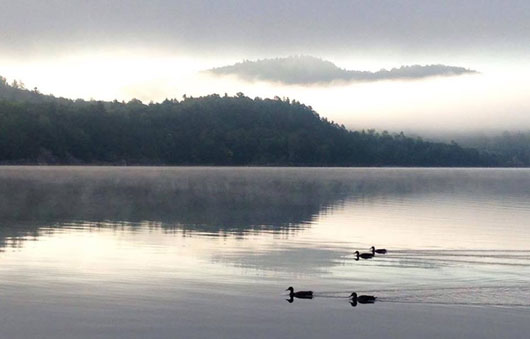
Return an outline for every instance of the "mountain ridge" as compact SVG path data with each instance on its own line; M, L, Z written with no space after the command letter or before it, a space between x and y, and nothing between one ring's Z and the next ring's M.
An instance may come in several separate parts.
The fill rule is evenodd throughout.
M0 164L127 164L150 165L229 165L242 166L257 165L282 166L503 166L501 158L453 143L449 144L430 142L400 134L379 133L374 130L350 131L343 126L320 116L311 107L294 100L276 97L272 99L250 98L241 93L234 96L222 96L215 94L198 98L186 97L181 101L174 99L146 105L136 99L127 103L115 101L111 102L59 99L8 85L5 81L0 81Z

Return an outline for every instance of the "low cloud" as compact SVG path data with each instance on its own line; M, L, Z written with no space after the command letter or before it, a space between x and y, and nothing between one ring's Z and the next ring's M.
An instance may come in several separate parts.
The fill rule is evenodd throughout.
M211 69L206 72L218 75L233 75L248 81L268 81L296 85L322 85L334 82L362 82L386 80L419 79L435 76L454 76L478 72L461 67L442 65L417 65L403 66L389 70L383 69L376 72L349 70L340 68L333 63L319 58L308 56L294 56L285 58L265 59L254 61L245 61L231 65Z

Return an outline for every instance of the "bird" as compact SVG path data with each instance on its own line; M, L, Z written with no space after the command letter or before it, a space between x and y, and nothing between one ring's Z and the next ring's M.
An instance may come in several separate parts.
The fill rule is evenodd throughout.
M370 253L359 253L359 251L355 251L354 253L357 256L355 260L359 260L359 258L368 259L374 257L374 254Z
M312 299L313 297L313 291L300 291L294 292L294 288L292 287L290 287L286 289L286 291L290 291L289 296L292 300L293 297L297 298L306 299Z
M370 304L375 302L377 298L375 296L367 295L358 295L356 294L358 293L354 292L350 295L352 306L356 306L352 304L354 304L358 303L365 304Z
M387 250L385 249L375 249L375 247L373 246L371 247L372 253L373 255L378 254L386 254L387 252Z

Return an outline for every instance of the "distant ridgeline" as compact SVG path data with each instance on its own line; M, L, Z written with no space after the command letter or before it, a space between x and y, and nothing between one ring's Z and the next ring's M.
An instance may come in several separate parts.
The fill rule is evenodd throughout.
M17 84L10 85L0 77L0 164L95 164L212 165L282 165L305 166L496 166L511 165L503 157L452 144L435 143L407 137L402 134L377 133L373 131L349 131L342 126L321 117L309 106L287 99L252 99L240 94L234 97L214 95L197 98L185 98L181 101L167 100L161 103L146 105L136 99L127 103L113 102L70 100L40 94L37 89L30 91Z

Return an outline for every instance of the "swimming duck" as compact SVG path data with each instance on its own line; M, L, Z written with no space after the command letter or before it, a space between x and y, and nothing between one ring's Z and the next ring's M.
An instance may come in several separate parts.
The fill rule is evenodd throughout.
M372 245L371 250L373 255L378 254L386 254L387 252L387 250L385 249L375 249L374 245L373 247Z
M375 296L365 295L360 295L358 296L356 292L354 292L350 295L352 306L356 306L352 304L356 304L357 302L363 304L374 303L376 299L376 297Z
M312 299L313 297L313 291L300 291L294 292L294 288L293 287L289 287L286 291L290 291L289 295L291 299L294 297L298 298L307 299Z
M359 258L368 259L374 257L374 254L370 253L359 253L359 251L355 251L354 253L357 256L355 260L359 260Z

